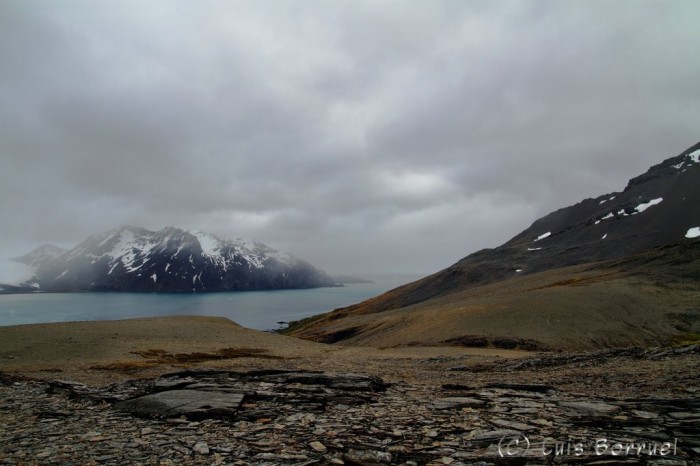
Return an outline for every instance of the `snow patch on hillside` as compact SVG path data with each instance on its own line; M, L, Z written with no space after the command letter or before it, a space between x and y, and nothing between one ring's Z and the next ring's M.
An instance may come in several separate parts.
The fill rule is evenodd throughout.
M685 160L679 163L671 166L677 170L681 170L686 164L690 165L700 163L700 149L687 154Z
M662 202L664 198L657 198L645 203L640 204L634 209L638 212L642 212L646 210L650 207L658 204Z
M212 257L221 257L218 251L221 241L216 237L210 234L204 233L199 231L191 232L197 239L202 249L202 254Z
M110 273L114 270L116 263L121 262L127 272L133 272L141 268L148 260L148 256L153 249L161 243L148 237L137 236L134 232L129 229L124 229L119 234L119 238L110 251L103 254L102 257L107 256L117 260L115 262L111 262L112 266ZM143 259L141 265L133 266L138 259Z

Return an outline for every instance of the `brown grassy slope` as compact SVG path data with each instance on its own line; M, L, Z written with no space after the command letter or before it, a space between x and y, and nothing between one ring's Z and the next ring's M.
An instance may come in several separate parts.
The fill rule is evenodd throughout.
M229 348L263 349L278 355L296 354L317 347L313 344L244 328L226 318L199 316L171 316L110 321L76 322L19 325L0 327L0 369L39 362L48 365L69 362L79 364L100 363L119 359L144 360L140 353L155 349L174 354L188 352L214 352Z
M526 356L526 352L484 348L406 348L382 350L321 344L244 328L225 318L197 316L178 316L108 321L54 323L8 326L0 327L0 377L4 373L49 379L67 379L98 385L140 377L150 377L187 368L218 368L238 370L261 369L284 369L323 370L335 372L356 372L380 375L388 380L403 380L413 377L415 361L433 357L467 357L475 361Z
M416 285L408 285L358 305L329 313L300 323L291 329L290 335L312 340L330 342L340 341L345 345L360 345L384 347L411 345L461 344L470 345L505 345L518 344L525 347L537 346L543 348L577 350L620 346L665 344L700 330L700 241L686 241L617 260L567 267L515 278L452 293L404 307L397 306L388 311L373 312L387 305L381 301L399 303L402 295Z

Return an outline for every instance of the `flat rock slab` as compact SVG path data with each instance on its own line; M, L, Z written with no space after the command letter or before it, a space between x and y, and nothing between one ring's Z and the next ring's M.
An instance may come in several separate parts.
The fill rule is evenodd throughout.
M579 415L598 416L606 416L620 411L620 406L615 405L602 402L592 401L561 401L557 403L559 407Z
M472 441L477 442L496 442L506 437L516 437L522 434L520 431L509 429L499 429L501 430L496 430L477 432L471 439Z
M313 372L287 372L260 376L256 377L258 380L278 384L293 384L325 386L334 389L350 391L385 391L386 385L380 378L371 376L352 374L340 374Z
M154 392L184 388L185 387L196 382L196 379L189 377L179 377L177 378L161 378L157 380L153 384L152 389Z
M130 387L121 394L121 385L111 386L111 391L96 393L93 398L103 398L112 402L115 409L142 417L162 418L185 417L192 420L219 418L250 420L273 417L281 404L290 405L301 411L323 412L329 405L355 405L368 403L376 398L375 392L384 392L388 386L380 378L353 374L338 374L310 371L253 371L245 373L222 371L185 371L178 373L168 374L142 387ZM67 384L67 390L79 391L80 387L76 388L71 384ZM240 407L245 397L246 403L245 409Z
M230 417L235 416L244 397L243 393L190 390L170 390L115 403L114 408L118 410L145 417L177 417L184 416L190 419L197 419L217 417Z
M487 403L484 401L479 399L466 397L446 397L440 398L434 400L430 405L435 409L441 410L448 409L458 409L468 407L474 408L477 407L482 407Z
M492 419L490 422L495 425L507 429L511 429L519 431L531 431L539 429L534 426L520 422L510 421L502 419Z
M552 388L550 385L542 384L534 384L512 383L493 382L495 383L489 383L485 385L485 388L495 388L521 391L539 393L545 393L552 390Z

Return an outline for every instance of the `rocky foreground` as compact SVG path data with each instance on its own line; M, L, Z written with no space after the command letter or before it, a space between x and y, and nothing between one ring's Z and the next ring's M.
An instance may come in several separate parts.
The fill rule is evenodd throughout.
M636 348L589 353L548 353L525 358L484 363L458 357L428 358L412 362L421 376L388 381L376 376L289 369L239 370L192 369L164 375L154 379L134 379L98 388L74 382L30 380L4 374L0 379L0 464L189 464L282 465L339 464L356 465L389 464L597 464L700 465L700 345L668 349L644 350Z

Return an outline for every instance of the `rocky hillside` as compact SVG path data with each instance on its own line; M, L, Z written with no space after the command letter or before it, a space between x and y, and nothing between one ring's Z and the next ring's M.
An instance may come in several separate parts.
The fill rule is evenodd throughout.
M564 326L571 310L576 309L576 318L569 324L586 326L589 335L571 342L574 348L629 343L630 335L611 340L605 322L595 320L601 316L587 310L594 309L615 320L622 311L629 320L635 319L635 311L626 305L644 296L638 308L640 321L620 333L646 336L646 340L669 338L677 330L660 312L679 306L685 311L700 312L697 306L683 304L687 298L700 302L699 296L675 295L686 291L697 293L700 274L697 245L700 234L700 147L699 143L678 155L652 167L644 174L632 179L624 190L588 199L545 216L503 245L471 254L450 267L424 279L405 285L376 298L295 325L289 331L295 335L316 340L388 344L434 343L446 340L465 341L484 336L488 342L501 337L519 340L526 334L536 343L546 341L549 346L567 346ZM620 280L597 297L592 289L578 294L582 269L566 267L595 264L584 268L592 275L620 273ZM648 287L641 291L629 286L630 277L659 276L686 276L688 291L668 290L666 280L644 282L654 289L647 298ZM567 280L571 286L559 286L549 302L540 301L541 295L523 293L520 283L536 289ZM551 321L562 320L562 327L532 322L518 327L509 316L535 319L543 311ZM639 254L650 254L657 269L642 266L636 259L624 265L618 261ZM474 312L474 294L500 298ZM655 318L664 330L656 333L651 330ZM596 286L613 283L596 278ZM677 262L663 259L674 256ZM471 290L471 298L463 294ZM646 332L640 328L651 326Z
M87 239L71 250L65 252L53 246L44 246L15 260L34 267L36 274L27 282L37 290L58 292L73 291L136 291L189 292L309 288L334 285L334 281L322 271L291 255L277 251L263 244L243 239L223 240L206 233L185 231L171 226L155 232L136 227L123 227Z

